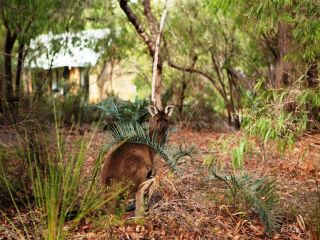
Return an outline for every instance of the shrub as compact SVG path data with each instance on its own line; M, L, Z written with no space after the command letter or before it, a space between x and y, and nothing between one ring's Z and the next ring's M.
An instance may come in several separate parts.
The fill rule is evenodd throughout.
M232 201L235 211L237 207L237 204L242 201L239 199L243 199L249 207L255 210L264 226L267 233L273 233L277 229L278 229L281 223L281 215L279 211L277 206L279 198L277 192L277 185L275 180L269 180L265 178L256 179L251 176L247 175L238 176L234 175L226 176L221 176L217 174L215 170L212 170L210 179L214 178L219 180L225 183L231 194L232 198Z
M268 89L264 89L261 82L258 82L254 92L259 92L259 94L247 94L247 106L244 110L242 126L243 131L248 135L257 137L265 146L267 142L276 142L280 151L283 152L294 143L296 137L309 130L320 129L320 117L319 113L320 105L320 88L306 89L299 87L291 89L282 89L278 90Z
M16 186L12 184L12 180L5 170L5 165L1 164L0 169L0 178L6 190L14 208L13 214L0 211L9 224L5 230L7 235L14 238L25 239L65 239L72 230L85 218L97 211L104 208L105 204L117 197L126 190L126 186L120 186L107 192L98 185L97 176L101 166L102 158L102 152L97 158L91 172L84 181L83 174L87 166L84 162L88 156L88 151L91 146L95 132L89 137L85 135L75 146L70 144L68 139L71 135L64 136L59 127L57 118L55 118L55 135L49 135L44 132L36 132L32 135L35 146L43 146L39 147L31 148L29 143L25 146L19 146L20 152L19 156L25 160L28 181L24 182L22 186ZM26 141L30 140L30 136L28 130L23 137ZM39 143L43 138L40 134L52 141L47 141Z

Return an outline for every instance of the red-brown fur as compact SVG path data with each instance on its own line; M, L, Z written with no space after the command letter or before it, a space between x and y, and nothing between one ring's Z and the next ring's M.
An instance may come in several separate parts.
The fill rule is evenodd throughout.
M154 171L154 163L155 153L153 149L146 145L126 142L118 146L117 146L109 151L105 158L101 176L102 184L105 186L109 186L114 182L129 182L133 184L129 192L134 193L138 192L140 184L144 182ZM164 141L164 138L169 126L169 117L173 110L173 106L166 107L165 111L160 111L153 106L149 106L149 111L152 115L149 121L150 136L157 130L158 136L157 141L160 143ZM141 208L142 203L136 199L136 210Z

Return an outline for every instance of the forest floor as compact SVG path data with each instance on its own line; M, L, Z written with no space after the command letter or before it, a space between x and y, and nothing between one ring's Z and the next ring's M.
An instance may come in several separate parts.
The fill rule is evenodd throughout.
M181 174L174 176L169 174L165 175L175 186L179 194L164 194L165 197L153 200L143 218L134 220L132 213L124 214L120 221L110 218L104 218L106 222L102 224L101 217L96 221L90 220L81 223L73 234L72 239L189 239L297 239L312 239L308 226L318 200L317 195L319 191L317 184L320 180L320 134L305 135L298 140L292 148L283 156L275 151L273 145L266 149L257 148L246 157L243 171L257 178L265 176L277 179L280 198L280 207L283 223L274 235L268 236L264 231L264 227L256 213L251 210L235 209L226 194L226 186L218 180L206 181L205 178L208 174L208 167L203 164L203 160L210 154L216 154L225 172L232 172L229 156L218 149L212 149L212 144L222 139L239 138L239 133L235 132L222 133L207 130L195 131L188 129L180 129L170 135L169 146L177 146L182 145L186 148L194 147L196 151L194 155L194 161L187 157L178 162ZM99 151L108 141L108 136L101 131L95 134L86 160L85 175L90 173ZM72 136L68 139L72 142L80 139L86 129L75 130L70 133L68 128L64 130ZM158 174L164 173L168 169L163 160L157 159L157 170ZM12 136L6 143L10 143L11 140Z
M188 148L193 147L197 150L194 156L195 162L188 158L183 159L179 164L182 174L170 178L180 193L162 199L150 206L144 218L135 221L130 214L123 216L121 224L115 224L104 229L100 227L96 228L94 223L89 223L79 227L78 232L73 239L205 239L311 239L311 235L308 229L308 222L319 200L317 194L319 190L317 184L320 180L320 134L305 135L298 140L293 147L283 156L275 152L273 147L264 150L264 160L259 149L245 159L244 171L256 177L266 176L277 180L280 198L280 207L283 224L274 235L268 236L264 231L264 227L255 213L246 211L235 211L230 201L225 195L226 189L225 185L217 180L211 181L205 181L205 177L208 176L208 169L203 163L204 158L212 152L212 143L228 138L239 138L239 134L235 132L223 133L205 131L195 131L188 129L183 129L171 134L168 146L175 146L182 145ZM93 156L95 150L100 148L107 141L105 133L96 133L91 150ZM220 157L220 164L224 165L225 171L231 171L230 158L221 152ZM162 173L168 168L161 159L157 167L158 173ZM94 157L88 159L88 166L93 165Z

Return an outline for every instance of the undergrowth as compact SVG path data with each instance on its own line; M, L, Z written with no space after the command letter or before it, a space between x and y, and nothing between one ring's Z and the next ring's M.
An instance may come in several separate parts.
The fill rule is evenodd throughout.
M280 227L282 222L281 217L282 219L281 213L278 205L279 197L277 193L277 184L275 180L270 180L266 178L259 178L257 179L251 176L246 174L238 176L233 174L229 175L222 176L217 173L213 168L210 176L208 180L217 179L223 182L226 186L230 193L232 201L231 203L235 212L241 208L241 204L242 200L246 203L247 207L246 208L247 212L252 208L258 215L262 223L264 224L266 233L271 234L275 232Z
M0 212L4 221L8 223L2 230L9 236L15 239L66 239L86 217L87 219L96 212L104 209L105 205L110 202L120 194L127 190L127 186L119 186L111 189L107 192L102 188L98 182L98 173L101 167L103 154L102 153L97 156L92 170L86 178L84 183L83 174L86 169L85 161L88 156L88 150L92 147L92 143L97 127L95 127L90 135L86 134L75 144L70 143L71 131L65 136L60 127L60 120L55 118L54 134L49 134L46 132L37 131L30 135L30 131L26 130L24 135L18 136L20 144L16 147L18 148L16 158L21 158L24 166L24 174L28 177L19 185L15 186L15 176L9 175L6 166L7 162L5 151L7 149L2 149L3 154L0 154L0 178L12 207L9 212L2 210ZM15 132L21 134L21 130ZM44 142L43 139L50 139Z
M247 107L244 109L242 125L242 130L246 135L255 137L261 142L263 146L270 142L276 142L278 149L282 154L295 143L296 137L310 130L320 130L320 88L308 89L300 87L293 89L283 89L277 90L269 89L265 89L262 82L258 82L253 92L255 93L259 92L259 94L247 93ZM296 84L300 84L299 80Z

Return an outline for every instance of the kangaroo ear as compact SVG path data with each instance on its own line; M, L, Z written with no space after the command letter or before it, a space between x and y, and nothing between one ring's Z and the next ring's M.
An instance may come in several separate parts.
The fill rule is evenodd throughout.
M166 114L170 117L172 114L175 107L174 105L169 105L165 107L165 114Z
M158 114L158 110L155 106L151 105L149 105L148 108L148 110L152 117L153 117Z

